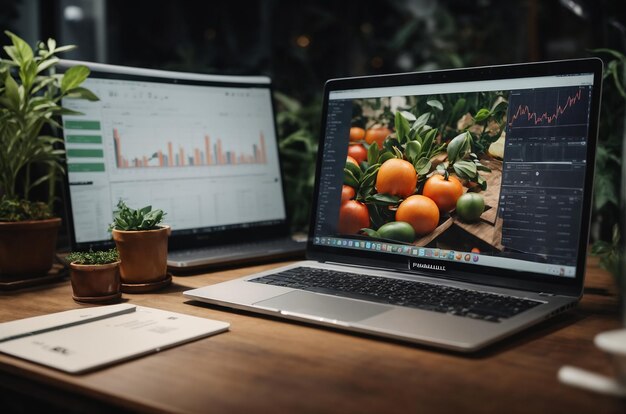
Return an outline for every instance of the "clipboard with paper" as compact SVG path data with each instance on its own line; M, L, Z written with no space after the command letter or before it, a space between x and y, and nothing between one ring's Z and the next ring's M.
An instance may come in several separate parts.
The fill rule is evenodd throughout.
M104 366L156 352L188 342L229 330L229 323L157 309L127 304L73 310L8 322L0 324L0 352L73 374L78 374L97 369Z

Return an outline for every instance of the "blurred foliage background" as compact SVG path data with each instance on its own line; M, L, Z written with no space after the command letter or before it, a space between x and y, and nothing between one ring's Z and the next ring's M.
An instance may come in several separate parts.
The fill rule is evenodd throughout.
M17 33L31 43L52 36L62 44L80 45L70 58L163 69L225 74L267 74L274 79L280 149L288 194L288 207L295 230L307 227L320 124L320 98L324 83L328 78L420 70L596 56L602 56L608 69L604 90L597 169L592 234L593 239L613 243L613 226L620 217L619 203L625 99L623 92L624 58L622 54L626 49L626 10L621 1L601 0L528 0L513 2L490 0L355 0L333 1L243 0L239 2L144 0L0 0L0 25Z

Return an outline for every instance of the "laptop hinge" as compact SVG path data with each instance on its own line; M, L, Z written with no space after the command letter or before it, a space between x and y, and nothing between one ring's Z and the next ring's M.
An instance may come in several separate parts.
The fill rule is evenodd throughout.
M541 292L540 291L539 296L552 297L556 296L555 295L554 293L545 292Z
M392 269L386 268L382 266L363 266L363 265L332 261L318 260L318 262L327 264L344 266L345 267L352 267L358 269L370 270L389 271L393 272L398 269ZM428 274L419 274L420 276L424 276L428 277ZM406 272L399 271L402 273L406 274Z

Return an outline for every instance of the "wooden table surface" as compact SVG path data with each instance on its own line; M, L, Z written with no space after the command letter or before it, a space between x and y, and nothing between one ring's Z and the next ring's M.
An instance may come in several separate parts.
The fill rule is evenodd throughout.
M578 308L504 341L474 356L464 356L408 344L358 335L208 305L194 306L183 298L182 291L265 270L278 264L223 270L196 276L174 277L173 286L160 292L147 294L124 294L124 300L130 303L231 322L231 332L200 340L84 375L73 376L4 355L0 355L0 410L22 411L25 406L83 412L139 411L152 412L313 412L377 412L505 412L626 413L626 401L582 391L557 382L557 371L562 365L569 364L611 375L612 367L607 357L593 346L592 340L597 333L620 327L616 291L610 276L598 268L595 259L590 259L585 296ZM46 287L0 294L0 322L87 306L75 303L71 297L71 288L67 280Z

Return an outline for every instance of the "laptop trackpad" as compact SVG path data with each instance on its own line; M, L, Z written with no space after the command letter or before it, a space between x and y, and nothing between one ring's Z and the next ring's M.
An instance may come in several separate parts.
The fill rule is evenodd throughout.
M390 306L376 304L300 291L295 291L278 296L273 298L255 303L254 306L268 308L325 319L352 322L360 321L371 317L392 309Z

